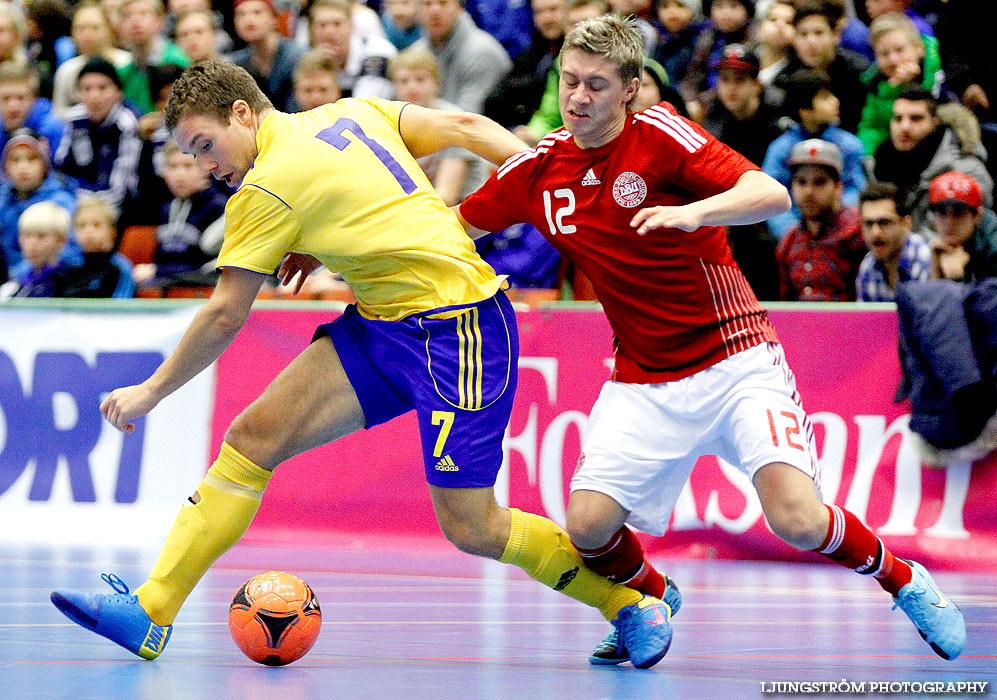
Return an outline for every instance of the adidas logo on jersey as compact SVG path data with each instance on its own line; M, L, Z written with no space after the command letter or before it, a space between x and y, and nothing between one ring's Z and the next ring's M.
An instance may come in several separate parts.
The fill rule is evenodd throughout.
M435 469L439 471L449 471L454 472L459 471L459 467L453 462L449 455L446 455L435 464Z
M581 184L584 186L593 185L597 185L601 184L601 180L596 176L592 168L591 167L583 178Z

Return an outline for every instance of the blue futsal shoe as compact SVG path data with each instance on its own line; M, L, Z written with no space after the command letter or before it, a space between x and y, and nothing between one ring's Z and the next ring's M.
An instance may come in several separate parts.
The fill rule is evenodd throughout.
M617 619L613 623L619 631L619 637L628 651L631 663L638 668L649 668L658 662L667 652L671 644L672 634L670 623L671 612L666 603L646 594L641 600L620 610Z
M588 657L591 664L598 665L617 665L631 659L625 645L620 642L619 630L614 626ZM679 611L682 603L682 595L674 581L666 576L665 581L666 586L663 601L670 607L672 617Z
M913 575L911 582L901 588L894 602L894 609L899 607L915 625L921 636L939 656L947 660L953 660L962 653L966 639L966 630L963 614L955 603L943 595L926 569L919 563L909 560L902 560L910 565Z
M58 590L51 593L50 598L53 604L70 619L86 629L105 637L144 659L153 660L161 654L172 632L173 626L161 626L154 623L139 604L136 595L129 595L129 589L117 575L103 573L100 577L116 591L112 594L95 594L72 590Z

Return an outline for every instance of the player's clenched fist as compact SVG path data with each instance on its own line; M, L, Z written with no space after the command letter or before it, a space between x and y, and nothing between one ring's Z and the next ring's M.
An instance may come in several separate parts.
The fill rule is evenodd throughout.
M119 430L127 434L133 433L135 426L131 421L149 412L159 402L148 388L143 384L115 389L100 405L101 412L107 421Z

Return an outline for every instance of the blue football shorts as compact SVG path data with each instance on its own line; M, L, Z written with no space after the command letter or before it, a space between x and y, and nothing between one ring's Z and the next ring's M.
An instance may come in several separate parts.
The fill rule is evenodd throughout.
M362 408L368 429L414 409L417 414L427 482L436 486L454 488L493 486L502 462L502 441L511 413L517 380L519 346L515 315L507 296L501 291L492 298L470 304L440 308L396 321L367 320L351 304L337 320L318 327L313 340L326 335L331 339ZM448 311L461 311L452 318L429 318Z

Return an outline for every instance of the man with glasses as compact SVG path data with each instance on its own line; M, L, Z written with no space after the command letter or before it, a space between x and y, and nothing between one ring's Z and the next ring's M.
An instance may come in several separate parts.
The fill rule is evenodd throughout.
M930 279L932 266L932 251L925 237L917 233L912 233L912 220L897 187L892 183L873 182L860 193L860 208L862 233L868 252L860 264L856 287L857 301L894 301L896 287L899 282Z

